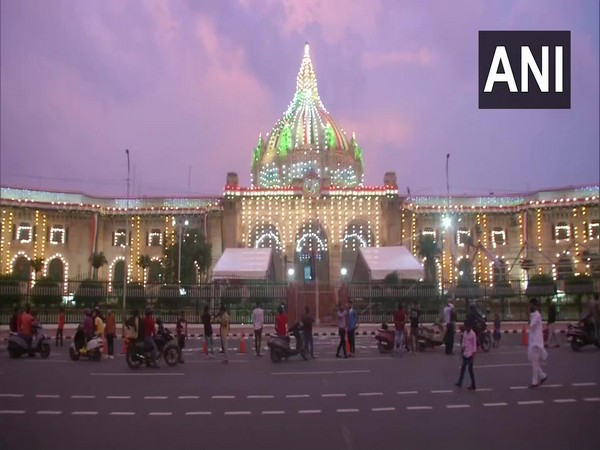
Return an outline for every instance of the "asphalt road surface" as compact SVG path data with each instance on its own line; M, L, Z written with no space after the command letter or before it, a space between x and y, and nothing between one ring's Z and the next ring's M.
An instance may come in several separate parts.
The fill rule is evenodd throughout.
M600 422L600 350L590 346L575 354L567 345L551 350L544 368L550 376L542 388L528 389L532 372L519 336L503 336L501 348L476 355L475 369L478 391L455 388L460 362L458 354L446 356L441 349L395 358L377 353L372 336L358 337L356 359L335 359L335 337L315 338L316 360L303 361L297 357L278 364L251 354L252 341L246 340L247 354L237 354L238 340L230 339L230 364L221 364L221 358L209 359L200 352L201 340L189 340L185 364L172 368L130 370L120 354L113 360L72 362L68 359L67 346L53 351L49 359L29 358L10 360L4 348L0 352L0 449L179 449L198 448L239 449L400 449L598 449L597 427Z

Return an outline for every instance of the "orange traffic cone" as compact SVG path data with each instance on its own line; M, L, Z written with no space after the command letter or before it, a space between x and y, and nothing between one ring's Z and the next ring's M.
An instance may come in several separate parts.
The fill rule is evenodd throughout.
M208 355L208 350L207 343L206 339L204 339L203 344L202 351L204 355Z
M242 332L241 337L240 345L239 352L239 353L243 353L242 354L246 352L245 345L244 335Z
M527 326L523 326L522 333L522 346L528 346L528 331L526 327Z

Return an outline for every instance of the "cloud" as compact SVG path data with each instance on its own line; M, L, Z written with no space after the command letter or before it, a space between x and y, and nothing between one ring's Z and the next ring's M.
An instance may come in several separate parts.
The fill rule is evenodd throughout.
M425 66L431 66L433 62L432 53L428 48L422 48L417 51L411 51L405 50L401 51L381 52L366 52L363 54L362 61L363 67L367 69L375 69L386 66L399 64Z

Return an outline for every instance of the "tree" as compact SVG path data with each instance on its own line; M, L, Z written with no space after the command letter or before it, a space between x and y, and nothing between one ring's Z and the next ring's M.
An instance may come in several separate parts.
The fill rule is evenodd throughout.
M418 251L420 258L424 260L425 275L424 282L436 284L437 279L436 260L437 256L441 254L441 251L433 237L429 235L421 235L419 236Z
M143 272L144 271L151 266L152 262L150 256L146 255L140 255L137 262L137 265L142 268Z
M195 284L197 279L198 274L206 278L209 269L212 264L212 246L198 229L193 228L191 229L184 229L184 234L181 238L181 282L185 284ZM174 245L164 249L164 256L163 263L165 270L165 275L167 278L167 282L176 283L177 281L179 257L179 236L176 236Z
M34 270L36 280L38 277L38 273L42 271L44 266L44 262L43 258L35 258L30 261L31 268Z
M96 280L98 279L98 270L103 266L107 264L108 262L103 252L98 252L100 253L94 253L90 256L89 261L94 269L93 274L93 279Z

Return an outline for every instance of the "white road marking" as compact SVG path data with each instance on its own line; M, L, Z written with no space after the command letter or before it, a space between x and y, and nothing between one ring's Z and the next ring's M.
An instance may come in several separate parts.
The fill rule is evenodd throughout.
M186 375L183 373L90 373L90 376L122 376L129 377L127 376L134 377L146 377L177 376L181 376Z
M518 401L517 404L520 405L529 405L542 404L545 402L542 400L533 400L529 401Z
M291 394L284 397L289 398L308 398L311 396L308 394Z
M477 391L480 392L489 392L494 390L491 388L477 388Z
M70 414L73 415L97 415L98 413L98 411L74 411Z
M23 410L0 410L0 414L23 414L26 412Z
M511 386L510 389L513 390L518 390L527 389L527 386Z
M145 396L144 399L147 400L164 400L168 399L168 396Z
M60 395L56 394L36 394L36 398L60 398Z
M508 406L508 403L504 402L495 402L493 403L483 403L483 406L488 407L495 407L504 406Z
M151 412L147 415L152 416L170 416L174 413L170 412Z
M199 399L199 396L192 395L189 395L185 396L178 396L178 399L182 400L193 399Z
M131 416L135 415L135 412L131 411L112 411L114 412L110 412L109 415L116 416Z
M531 366L531 364L529 363L510 363L506 364L498 364L478 365L475 367L478 369L493 368L514 367ZM540 364L543 365L545 364Z
M274 397L274 395L248 395L247 398L250 399L273 399Z
M572 398L568 398L564 399L554 399L553 402L558 403L572 403L576 402L576 399Z
M36 414L41 415L58 415L62 414L62 411L44 410L40 410L36 412Z
M596 386L597 383L593 382L581 382L577 383L572 383L572 386L577 387L592 386Z
M355 413L359 412L359 409L353 408L348 408L344 409L336 409L336 412L341 413Z
M325 398L336 397L346 397L346 394L342 393L334 393L330 394L321 394L321 397Z
M227 411L223 414L228 415L251 415L251 411Z
M430 410L434 409L430 406L409 406L405 408L408 410Z
M333 374L337 373L334 371L314 371L310 372L271 372L271 375L275 375L279 376L284 375L318 375Z
M121 396L113 395L110 395L106 396L106 399L117 400L122 400L129 399L132 397L130 396Z
M215 399L235 399L235 396L233 395L214 395L210 398Z
M431 390L432 395L433 394L448 393L453 393L453 391L451 390Z
M545 388L556 388L563 387L563 385L561 384L546 384L548 385L543 385L540 387Z
M598 402L600 401L600 397L586 397L588 398L583 398L584 401L591 402Z
M340 371L336 371L336 373L341 374L346 374L363 373L369 373L372 371L368 370L342 370Z
M376 412L394 411L397 409L394 407L377 407L375 408L371 408L371 411Z
M71 395L71 398L74 399L93 399L97 396L93 395Z
M185 415L212 415L212 412L210 411L188 411L190 412L186 412Z
M400 391L396 393L399 395L403 395L416 394L419 392L417 391Z
M384 394L381 392L369 392L365 393L359 393L359 396L381 396Z
M321 411L320 409L317 409L313 410L299 410L298 413L301 414L317 414L321 413Z
M285 414L285 411L278 410L272 411L265 410L261 412L263 413L261 414L266 415L280 415Z
M12 394L9 393L5 394L0 394L0 397L3 398L19 398L24 397L24 394Z
M450 404L445 406L447 407L445 408L452 409L468 408L472 407L470 405L466 404Z

